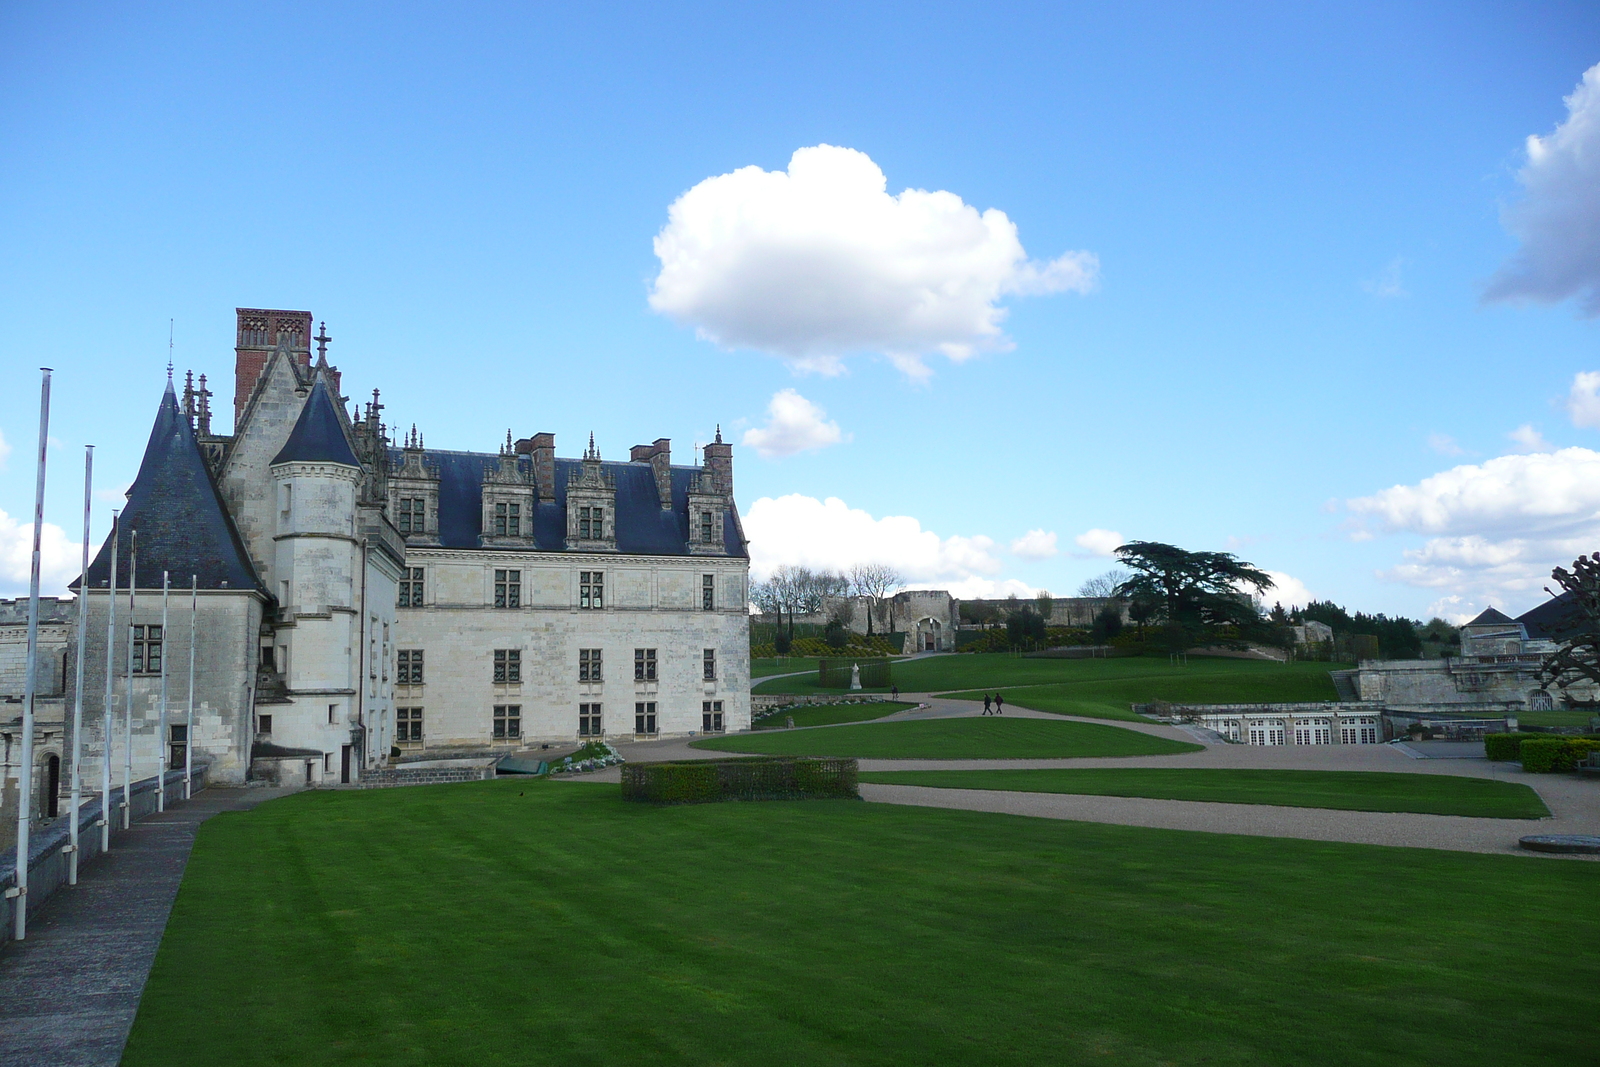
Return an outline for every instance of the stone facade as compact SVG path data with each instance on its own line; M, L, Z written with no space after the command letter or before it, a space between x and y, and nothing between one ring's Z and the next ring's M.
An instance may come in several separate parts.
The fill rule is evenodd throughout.
M868 597L825 597L820 612L812 616L797 616L797 621L824 625L841 612L848 616L847 627L855 633L867 634L869 609L872 613L871 633L884 636L897 632L905 635L903 652L907 654L926 651L953 651L955 647L955 632L959 627L959 602L944 590L905 590L872 606Z

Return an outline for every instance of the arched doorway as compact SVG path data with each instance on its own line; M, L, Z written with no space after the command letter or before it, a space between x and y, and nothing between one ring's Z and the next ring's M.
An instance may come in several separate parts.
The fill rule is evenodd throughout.
M1541 689L1530 694L1528 701L1528 711L1550 711L1555 709L1552 695L1546 690Z
M56 818L59 813L60 768L60 757L52 753L46 758L42 783L41 810L47 818Z

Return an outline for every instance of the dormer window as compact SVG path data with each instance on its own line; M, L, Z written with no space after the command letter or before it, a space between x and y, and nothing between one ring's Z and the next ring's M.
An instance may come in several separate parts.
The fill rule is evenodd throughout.
M397 530L403 535L420 535L426 533L426 499L422 497L402 497L399 501L397 521Z
M700 542L705 543L711 543L714 538L714 517L710 511L701 511L700 516Z
M495 504L494 523L494 531L496 537L521 537L521 505L516 503L502 503Z
M579 538L583 540L598 540L604 538L604 507L579 507Z

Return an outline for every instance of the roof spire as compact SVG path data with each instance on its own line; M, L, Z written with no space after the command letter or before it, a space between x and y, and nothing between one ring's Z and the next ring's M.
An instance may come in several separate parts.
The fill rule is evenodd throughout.
M586 460L595 461L601 460L600 454L595 444L593 431L591 431L589 437L589 444L583 458Z
M718 423L716 427L716 432L715 443L720 444L722 443L720 428L720 423Z
M169 317L169 359L167 365L167 378L170 387L172 382L174 366L173 359L175 320Z
M326 346L333 339L326 334L325 322L319 323L319 334L313 339L317 341L319 363L326 364Z

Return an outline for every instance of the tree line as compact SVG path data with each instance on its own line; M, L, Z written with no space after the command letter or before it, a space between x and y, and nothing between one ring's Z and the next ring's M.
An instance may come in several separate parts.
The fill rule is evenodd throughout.
M867 634L875 634L875 622L881 619L885 630L889 626L885 605L906 582L897 568L884 564L860 564L845 572L814 570L803 566L785 565L776 568L767 580L751 583L751 600L762 614L775 617L779 623L774 645L779 655L787 654L794 637L795 616L819 614L828 598L838 598L827 624L830 637L839 636L853 623L856 606L853 597L866 600Z

